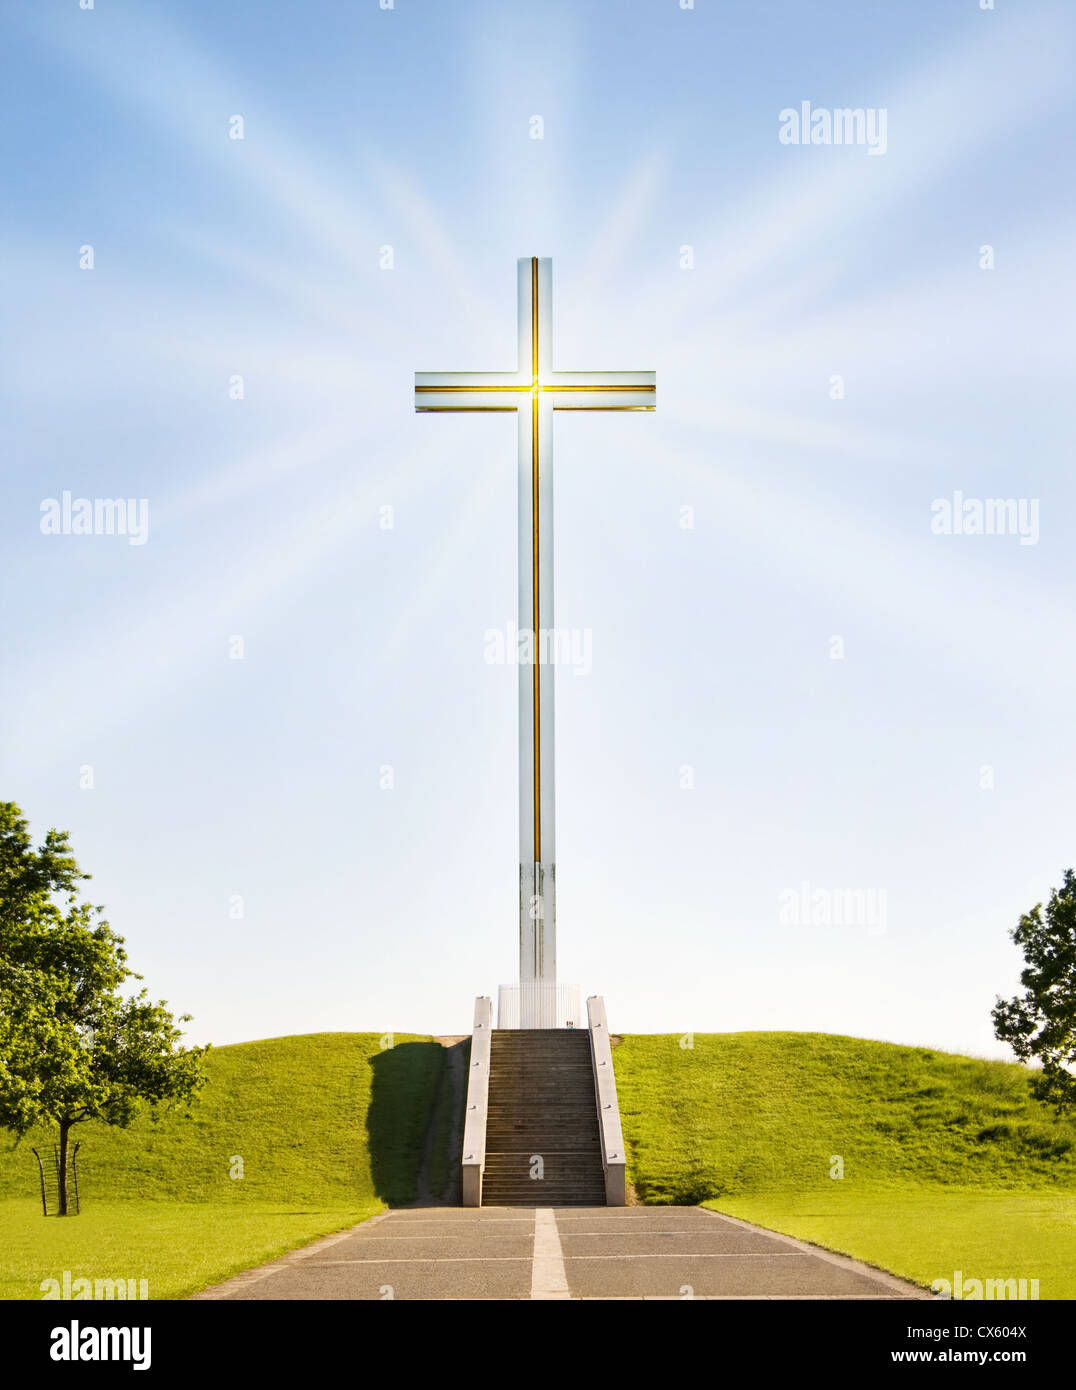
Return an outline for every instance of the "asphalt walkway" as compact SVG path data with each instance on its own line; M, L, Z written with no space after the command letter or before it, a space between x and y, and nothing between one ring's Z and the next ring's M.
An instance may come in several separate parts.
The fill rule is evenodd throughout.
M700 1208L638 1206L621 1208L414 1208L392 1211L240 1275L195 1296L204 1300L349 1300L686 1299L929 1299L927 1291L853 1260Z

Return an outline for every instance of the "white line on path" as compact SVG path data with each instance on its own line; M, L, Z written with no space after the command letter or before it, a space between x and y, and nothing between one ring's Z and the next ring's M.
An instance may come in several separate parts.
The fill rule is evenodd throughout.
M470 1257L379 1257L320 1261L318 1265L382 1265L388 1263L395 1263L424 1266L436 1263L472 1263L507 1262L519 1264L525 1263L526 1259L525 1255L521 1256L503 1257L482 1255Z
M534 1243L531 1291L531 1300L569 1299L570 1295L555 1215L552 1209L537 1208L535 1212Z

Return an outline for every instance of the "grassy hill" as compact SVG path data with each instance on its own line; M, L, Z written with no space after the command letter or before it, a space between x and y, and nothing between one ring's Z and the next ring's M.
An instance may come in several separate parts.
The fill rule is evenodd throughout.
M1076 1186L1076 1121L1059 1119L1028 1096L1028 1073L1021 1066L823 1033L694 1034L683 1048L677 1035L626 1035L613 1056L632 1182L641 1201L683 1203L755 1191L802 1191L831 1188L831 1159L841 1157L845 1181L876 1186L934 1183L995 1187ZM85 1200L124 1199L232 1202L404 1203L413 1199L420 1155L445 1052L433 1039L399 1034L387 1049L376 1034L324 1034L278 1038L214 1049L206 1060L209 1082L188 1117L141 1118L126 1131L94 1123L78 1126L80 1189ZM30 1144L52 1146L53 1134L31 1135L17 1148L0 1138L0 1197L35 1196L38 1175ZM243 1179L231 1178L234 1155L243 1159ZM441 1166L456 1156L438 1155Z
M995 1188L1076 1187L1076 1120L1061 1120L1028 1096L1028 1071L1015 1064L827 1034L745 1033L688 1035L689 1048L676 1036L626 1036L613 1055L631 1179L640 1198L646 1202L683 1203L753 1192L829 1190L835 1186L830 1162L841 1158L845 1182L876 1187L941 1184Z
M242 1203L252 1201L314 1202L343 1205L374 1200L391 1205L412 1201L427 1120L442 1062L443 1048L428 1038L397 1034L392 1048L382 1048L380 1034L322 1034L278 1038L213 1049L207 1059L208 1082L186 1119L181 1113L165 1114L157 1121L141 1116L127 1131L92 1122L76 1126L72 1139L83 1141L79 1159L79 1186L84 1202L121 1198ZM53 1144L55 1135L40 1133L0 1152L0 1197L35 1194L38 1170L29 1145ZM236 1155L242 1160L242 1179L230 1177Z
M427 1122L443 1063L443 1048L428 1038L398 1034L386 1049L377 1034L327 1034L279 1038L214 1049L207 1058L208 1083L187 1117L168 1113L156 1122L142 1116L126 1131L91 1122L76 1127L74 1137L82 1141L78 1169L83 1215L69 1220L43 1220L38 1192L38 1171L30 1145L49 1155L55 1134L31 1134L17 1147L0 1140L0 1298L40 1298L40 1280L70 1272L100 1277L148 1278L151 1298L176 1298L414 1197Z
M627 1036L613 1052L631 1180L639 1200L658 1203L707 1202L725 1211L862 1257L925 1282L954 1268L1044 1276L1044 1297L1073 1296L1076 1259L1076 1122L1058 1119L1028 1097L1027 1071L1015 1065L838 1036L789 1033ZM0 1297L38 1297L39 1280L70 1271L151 1279L151 1297L178 1297L381 1210L413 1199L446 1053L434 1039L400 1034L385 1048L376 1034L327 1034L280 1038L215 1049L207 1060L208 1084L187 1118L140 1119L126 1132L91 1123L77 1127L83 1216L66 1222L42 1220L31 1142L51 1153L52 1135L31 1136L17 1148L0 1139ZM449 1133L443 1092L432 1132L443 1150ZM432 1151L431 1172L444 1175L459 1156Z

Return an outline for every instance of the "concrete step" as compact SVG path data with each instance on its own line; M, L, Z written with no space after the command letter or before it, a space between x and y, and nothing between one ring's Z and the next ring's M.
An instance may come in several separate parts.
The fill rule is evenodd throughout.
M513 1103L524 1100L529 1104L544 1101L555 1104L560 1103L578 1106L589 1102L594 1092L593 1082L586 1086L579 1085L563 1086L551 1085L544 1081L539 1084L518 1084L513 1081L507 1083L493 1074L490 1082L499 1081L494 1093L497 1104Z
M503 1097L489 1111L490 1118L527 1117L546 1117L559 1121L573 1123L592 1118L597 1119L595 1102L591 1099L560 1101L549 1100L545 1101L530 1097L507 1098Z
M576 1148L580 1139L592 1144L600 1138L596 1122L585 1121L569 1127L532 1118L523 1118L515 1122L500 1121L487 1125L487 1149L496 1149L496 1136L501 1135L514 1138L524 1135L537 1138L541 1135L554 1150L558 1147L557 1140L570 1137L573 1141L571 1147Z
M516 1202L532 1202L538 1205L561 1205L573 1201L580 1201L590 1205L604 1205L605 1183L596 1181L585 1182L574 1180L557 1183L549 1180L528 1182L483 1183L483 1205L510 1205Z
M512 1151L517 1152L525 1146L536 1152L562 1152L567 1151L596 1153L599 1136L595 1130L567 1134L564 1130L512 1128L500 1127L487 1131L487 1152Z
M567 1064L579 1065L589 1062L591 1055L589 1047L568 1049L543 1045L535 1046L498 1046L494 1044L491 1049L491 1058L515 1060L525 1058L540 1057L561 1061Z
M552 1111L537 1109L530 1112L525 1106L515 1110L505 1110L488 1119L487 1131L496 1126L516 1127L520 1125L554 1129L568 1133L583 1131L597 1133L597 1117L589 1115L585 1111L559 1110Z
M484 1177L483 1188L502 1190L510 1187L524 1191L537 1192L540 1186L543 1190L552 1190L556 1187L589 1189L595 1185L604 1189L604 1176L590 1172L564 1171L548 1171L540 1178L531 1178L529 1173L499 1172L487 1173Z
M497 1083L495 1093L499 1097L498 1104L525 1098L529 1104L544 1098L554 1102L561 1100L567 1103L582 1104L594 1094L593 1080L588 1078L588 1084L569 1081L559 1085L546 1076L521 1080L514 1078L505 1078L497 1073L491 1072L491 1083Z
M575 1110L568 1108L549 1109L539 1108L531 1109L521 1107L499 1110L497 1114L488 1117L487 1130L500 1125L513 1127L521 1125L535 1127L561 1129L573 1132L584 1130L597 1133L597 1117L584 1110Z
M517 1089L501 1085L490 1098L489 1105L504 1108L523 1104L529 1107L562 1107L575 1110L585 1109L594 1103L593 1086L583 1089L544 1088Z
M522 1096L517 1098L502 1098L498 1100L496 1110L489 1113L502 1117L519 1116L539 1116L548 1117L567 1123L578 1122L589 1116L592 1110L597 1118L596 1104L593 1100L573 1101L564 1103Z
M586 1113L593 1108L596 1116L595 1101L591 1095L566 1095L561 1094L545 1097L529 1093L514 1093L501 1091L491 1103L491 1109L504 1113L516 1110L525 1110L529 1113L543 1112L568 1115Z
M599 1164L592 1162L581 1163L555 1162L547 1157L544 1163L542 1179L531 1177L531 1156L523 1153L512 1155L508 1153L505 1157L516 1161L494 1165L487 1163L485 1176L492 1181L516 1181L521 1182L574 1180L590 1178L604 1182L604 1175Z
M483 1206L504 1206L527 1205L550 1207L574 1205L605 1206L605 1190L603 1185L584 1187L577 1184L555 1188L545 1184L531 1183L527 1189L512 1187L483 1189Z
M570 1082L574 1081L582 1083L588 1078L593 1083L593 1075L590 1066L569 1065L551 1062L529 1061L517 1067L494 1062L490 1068L490 1074L523 1082L541 1079L546 1079L550 1081Z
M592 1171L547 1170L541 1178L531 1178L529 1172L503 1171L490 1172L484 1175L483 1187L498 1190L510 1187L524 1191L537 1191L540 1185L543 1189L551 1190L555 1187L591 1189L594 1185L604 1189L604 1174L596 1174Z
M495 1063L490 1066L490 1076L496 1075L508 1079L514 1079L521 1083L542 1080L570 1083L574 1081L581 1084L588 1080L593 1084L593 1076L591 1067L534 1061L518 1067Z
M575 1136L583 1134L594 1138L598 1137L597 1121L588 1116L568 1117L561 1115L526 1114L522 1113L492 1117L487 1124L487 1148L489 1144L489 1137L496 1131L511 1133L525 1131L533 1133L568 1134Z
M599 1136L596 1128L568 1132L562 1128L529 1128L522 1126L499 1126L487 1130L486 1151L498 1152L504 1144L516 1152L521 1146L540 1144L543 1152L576 1151L582 1149L596 1153Z
M604 1192L600 1196L589 1194L583 1196L569 1195L537 1199L512 1195L507 1196L501 1195L493 1196L483 1204L490 1207L500 1207L524 1209L531 1208L591 1208L606 1206Z
M518 1093L497 1088L492 1105L501 1113L513 1111L524 1111L528 1113L544 1112L558 1114L562 1113L567 1117L573 1114L582 1114L593 1108L596 1116L596 1103L592 1095L560 1094L546 1096L533 1093Z
M551 1195L555 1193L587 1195L596 1190L604 1192L604 1175L571 1173L561 1175L548 1173L542 1179L532 1179L527 1175L521 1177L508 1174L493 1174L483 1178L483 1196L512 1192L518 1195L538 1195L541 1191Z
M593 1077L589 1069L567 1069L552 1067L537 1067L524 1071L507 1070L493 1066L490 1070L490 1078L498 1078L504 1086L513 1086L519 1089L543 1088L552 1092L568 1086L581 1092L593 1090Z
M604 1178L588 1177L573 1174L564 1177L548 1176L543 1179L500 1177L491 1177L483 1182L483 1197L508 1194L514 1194L521 1197L532 1197L536 1199L545 1194L547 1200L556 1195L571 1195L588 1196L595 1192L604 1192Z
M570 1117L554 1115L530 1115L523 1113L517 1115L504 1115L490 1119L487 1124L487 1148L495 1132L514 1133L525 1131L529 1133L570 1134L574 1137L585 1135L594 1139L598 1138L597 1120L588 1116Z
M568 1060L589 1059L591 1052L588 1039L584 1036L581 1046L575 1045L568 1046L542 1041L518 1043L513 1041L503 1042L494 1035L491 1045L491 1054L496 1057L507 1056L543 1056L560 1057Z
M544 1068L522 1073L508 1072L491 1067L490 1077L499 1081L501 1090L532 1095L543 1092L554 1096L568 1093L588 1096L594 1089L593 1078L589 1071L578 1073L564 1073L552 1068Z
M580 1150L568 1148L546 1149L541 1156L547 1168L554 1164L563 1166L584 1167L590 1166L596 1171L601 1170L600 1154L593 1150ZM521 1149L494 1149L486 1152L486 1168L513 1166L522 1170L529 1166L529 1155L525 1155Z

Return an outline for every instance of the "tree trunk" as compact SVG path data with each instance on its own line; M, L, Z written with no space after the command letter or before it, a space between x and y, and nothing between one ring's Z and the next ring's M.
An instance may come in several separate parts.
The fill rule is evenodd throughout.
M69 1134L72 1121L60 1121L59 1126L60 1139L59 1148L58 1183L58 1216L68 1216L68 1192L67 1183Z

